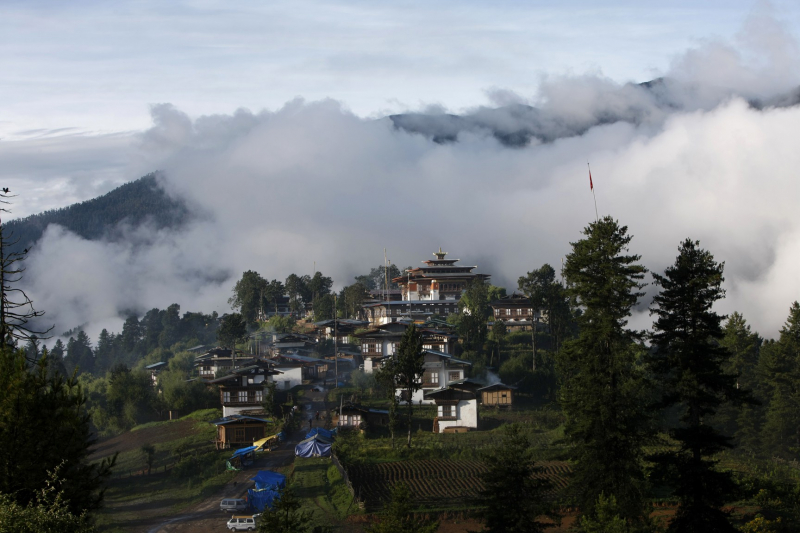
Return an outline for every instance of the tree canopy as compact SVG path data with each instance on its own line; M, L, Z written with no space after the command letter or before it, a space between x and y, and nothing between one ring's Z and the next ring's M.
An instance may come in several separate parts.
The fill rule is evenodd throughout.
M626 328L631 309L642 295L642 282L646 269L638 263L640 256L627 253L631 239L626 228L608 216L586 227L583 240L572 243L572 252L567 256L564 273L570 292L584 311L579 318L580 334L576 339L566 342L559 355L558 366L562 382L560 398L566 418L565 439L571 446L570 454L575 463L571 486L580 504L583 513L592 516L600 494L613 495L617 500L622 518L639 523L645 518L644 495L643 447L650 436L649 414L646 409L648 387L637 363L642 350L635 344L639 336Z
M678 407L680 414L680 424L671 428L670 435L680 444L678 449L656 454L655 460L679 501L678 512L670 524L669 531L679 533L700 531L717 532L736 532L721 508L736 489L730 474L714 469L715 461L710 458L724 449L732 447L731 440L709 424L709 419L723 403L745 398L744 390L736 387L736 376L723 371L732 355L720 342L724 336L721 323L723 318L711 309L715 302L723 298L723 265L715 262L712 255L699 247L699 242L687 239L681 244L675 264L668 267L663 275L652 273L656 283L662 289L654 298L654 306L651 311L656 317L652 338L655 349L653 367L659 379L663 391L661 407Z
M59 374L48 375L47 358L41 358L30 372L22 351L3 348L0 352L0 414L0 448L5 451L0 457L0 492L11 496L18 504L25 506L34 501L57 467L67 506L72 514L79 516L85 511L95 510L101 505L104 493L103 486L116 460L116 456L97 464L89 463L88 458L95 442L91 432L89 418L85 408L86 397L74 378L66 379Z

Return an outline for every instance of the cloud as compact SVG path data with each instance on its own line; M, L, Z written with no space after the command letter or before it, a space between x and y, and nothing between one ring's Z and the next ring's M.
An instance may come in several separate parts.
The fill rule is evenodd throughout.
M2 185L18 195L12 210L13 218L20 218L49 209L61 207L101 195L130 180L130 158L134 144L134 137L129 134L88 135L46 131L28 132L24 138L8 142L0 139L0 157L3 161L0 171Z
M720 312L740 311L763 335L775 335L799 289L795 268L800 251L800 228L795 205L800 189L795 176L800 160L794 138L800 107L752 106L750 100L778 101L797 81L782 70L795 61L791 36L773 34L774 42L757 28L744 30L752 51L713 42L687 53L664 79L647 86L620 84L600 75L547 78L531 107L511 93L493 92L499 108L477 107L458 117L430 109L398 120L361 118L334 100L292 100L278 110L254 113L246 110L194 119L170 104L151 107L153 126L138 136L130 168L163 169L163 187L203 215L179 232L158 232L146 227L129 229L129 240L113 243L85 241L52 227L31 257L27 280L34 300L62 330L84 323L103 324L123 311L180 303L184 310L225 311L232 286L243 270L254 269L269 278L283 279L290 273L311 274L314 265L341 286L382 261L384 247L396 265L416 265L439 246L511 289L520 275L547 262L557 267L595 214L585 163L591 161L599 212L616 218L634 234L632 249L652 271L661 271L673 261L681 240L691 236L726 264L727 299L719 305ZM646 300L631 324L647 328ZM448 139L434 139L437 128L450 133ZM762 61L746 59L751 52Z

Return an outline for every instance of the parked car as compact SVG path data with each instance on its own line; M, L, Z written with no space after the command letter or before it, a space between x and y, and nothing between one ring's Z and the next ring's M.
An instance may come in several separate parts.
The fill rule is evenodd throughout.
M248 531L252 531L256 529L256 520L255 516L233 516L227 523L227 528L231 531L239 531L243 530Z
M243 511L249 508L249 504L246 500L242 499L232 499L225 499L221 500L220 505L220 510L223 511L230 512Z

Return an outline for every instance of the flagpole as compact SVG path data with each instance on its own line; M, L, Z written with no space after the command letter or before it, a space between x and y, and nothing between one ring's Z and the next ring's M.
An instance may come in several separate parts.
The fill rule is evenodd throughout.
M593 195L594 203L596 214L596 222L599 222L598 209L597 211L596 197L593 186L590 167L589 163L587 161L587 166L589 170L590 183L590 187Z

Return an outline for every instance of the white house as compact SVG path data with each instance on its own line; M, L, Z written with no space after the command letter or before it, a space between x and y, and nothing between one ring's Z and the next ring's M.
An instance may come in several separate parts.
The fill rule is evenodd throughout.
M262 404L265 398L264 386L267 380L274 380L279 373L269 364L261 362L247 367L235 369L231 374L218 378L205 381L207 385L217 385L220 393L220 399L223 411L223 417L251 412L263 411Z
M437 415L434 421L434 432L442 433L467 431L478 427L478 412L477 399L474 393L465 390L450 388L444 388L426 393L425 398L435 403L437 407Z
M279 390L287 390L302 384L302 375L303 365L301 364L282 363L274 367L274 369L282 374L270 376L270 380L276 383L276 388Z
M449 354L428 349L424 349L423 375L421 377L421 389L413 393L412 401L417 404L430 404L434 403L432 399L426 398L425 394L448 386L451 382L456 382L464 379L466 370L473 363L456 358ZM407 401L402 390L398 388L397 393L403 403Z

